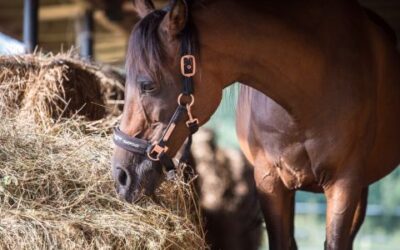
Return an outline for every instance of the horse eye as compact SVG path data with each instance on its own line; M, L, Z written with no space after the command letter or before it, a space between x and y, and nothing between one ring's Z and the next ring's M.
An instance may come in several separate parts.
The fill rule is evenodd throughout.
M150 81L142 81L144 82L140 82L141 91L144 93L153 93L157 90L157 86L154 82Z

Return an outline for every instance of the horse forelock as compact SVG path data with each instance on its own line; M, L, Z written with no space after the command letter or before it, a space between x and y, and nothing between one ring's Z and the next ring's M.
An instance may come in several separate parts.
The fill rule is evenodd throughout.
M126 69L128 82L134 82L134 75L138 74L138 72L142 72L148 75L153 79L157 79L160 75L165 57L165 51L163 47L158 29L163 19L167 12L164 10L156 10L150 13L136 24L130 37L127 52Z
M167 6L166 8L154 11L150 13L142 19L136 24L130 37L127 52L126 69L128 82L134 82L134 77L138 72L142 72L154 79L160 80L162 70L164 70L166 56L166 52L162 40L160 36L159 27L168 11L170 6ZM191 29L191 35L189 36L192 41L191 46L192 53L197 54L198 47L198 43L195 26L189 21L190 25L187 26ZM203 4L205 0L185 0L189 7L197 3ZM184 37L185 30L181 33L181 38Z

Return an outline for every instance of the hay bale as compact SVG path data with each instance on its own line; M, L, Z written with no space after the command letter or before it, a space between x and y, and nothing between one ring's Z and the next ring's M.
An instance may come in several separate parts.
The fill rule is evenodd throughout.
M35 55L9 56L0 56L0 114L6 114L19 109L21 115L32 118L36 122L40 122L49 121L47 117L52 117L54 122L62 117L71 117L78 114L84 116L89 120L97 120L103 118L108 114L116 112L116 105L108 105L109 98L116 98L123 99L123 90L121 78L116 76L115 72L107 73L103 73L100 66L94 65L75 59L72 53L60 54L55 56L39 54Z
M63 99L76 90L82 91L87 87L77 86L83 81L68 82L66 76L76 79L84 78L86 83L86 73L75 73L73 77L65 70L74 67L70 58L64 59L47 58L49 67L43 63L37 64L38 58L26 56L22 61L21 57L11 60L21 60L17 63L8 64L4 58L0 59L1 64L7 71L1 70L0 120L0 249L207 249L202 228L202 222L193 186L183 181L182 173L178 172L177 177L174 181L164 183L157 193L158 201L146 197L133 206L117 199L110 169L110 162L113 144L104 126L108 119L91 122L84 117L73 115L68 119L54 118L68 113L66 109L62 110L59 105L68 102ZM77 96L76 107L89 100L101 101L105 99L103 92ZM84 112L97 112L97 104ZM68 86L73 86L71 91L67 90ZM101 74L95 71L92 76Z

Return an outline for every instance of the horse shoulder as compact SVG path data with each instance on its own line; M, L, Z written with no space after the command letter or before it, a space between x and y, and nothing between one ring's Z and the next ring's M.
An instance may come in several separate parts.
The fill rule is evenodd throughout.
M301 131L297 126L294 120L287 111L271 99L260 92L249 87L243 86L239 95L237 119L237 130L241 146L246 156L255 167L263 167L267 175L272 172L279 177L287 188L292 190L302 188L317 183L316 178L312 170L311 162L306 149L302 141L302 135Z

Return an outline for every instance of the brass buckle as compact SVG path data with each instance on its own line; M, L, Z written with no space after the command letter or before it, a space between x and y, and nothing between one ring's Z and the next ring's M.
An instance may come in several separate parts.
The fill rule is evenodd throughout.
M166 146L161 146L158 144L154 144L152 149L147 154L148 158L153 161L158 161L160 160L160 156L162 153L166 153L168 151L168 147ZM156 157L151 156L154 154L156 154Z
M181 57L181 74L186 77L193 77L196 73L196 60L194 56L192 55L185 55ZM187 62L189 63L186 63Z

